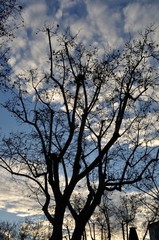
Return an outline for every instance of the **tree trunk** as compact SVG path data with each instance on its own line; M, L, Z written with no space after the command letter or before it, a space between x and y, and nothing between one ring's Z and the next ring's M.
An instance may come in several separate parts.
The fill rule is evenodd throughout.
M107 232L108 230L107 236L108 240L111 240L111 228L110 224L109 215L107 213L107 222L106 220L107 228Z
M62 240L62 226L60 226L60 222L58 221L55 222L58 222L54 225L53 230L52 236L48 239L50 240ZM59 222L59 225L58 223Z
M64 205L63 207L62 204L58 204L60 205L57 205L55 211L55 215L53 227L53 231L52 236L48 239L51 240L62 240L63 238L63 221L65 209Z
M128 223L126 221L126 239L129 240L129 236Z
M122 221L121 226L122 224L122 230L123 240L125 240L125 234L124 223Z
M81 240L84 232L85 230L85 224L79 224L81 223L77 224L74 230L71 240Z

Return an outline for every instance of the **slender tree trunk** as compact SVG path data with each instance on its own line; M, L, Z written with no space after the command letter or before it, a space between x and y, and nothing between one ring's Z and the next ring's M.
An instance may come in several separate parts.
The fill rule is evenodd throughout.
M107 223L106 221L107 225L107 229L108 231L107 236L108 240L111 240L111 228L109 219L109 215L107 213Z
M104 236L103 225L101 227L101 240L104 240Z
M93 223L93 236L94 240L95 240L95 234L96 236L95 231L96 231L95 227L95 223Z
M83 240L87 240L87 235L86 228L83 233Z
M144 236L143 235L143 240L147 239L146 238L146 236L148 232L148 226L147 226Z
M70 231L68 226L66 226L68 236L68 240L71 240Z
M111 240L111 232L109 228L108 233L108 240Z
M121 226L122 224L122 230L123 240L125 240L125 234L124 223L122 222Z
M126 234L127 240L129 240L129 234L128 227L128 223L126 223Z

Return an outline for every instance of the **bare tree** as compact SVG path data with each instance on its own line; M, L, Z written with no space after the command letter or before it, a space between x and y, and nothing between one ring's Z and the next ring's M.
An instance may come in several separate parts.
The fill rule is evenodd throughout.
M141 192L140 196L140 200L142 205L143 223L143 229L145 229L145 233L143 237L143 240L145 240L148 230L149 224L159 220L159 197L158 172L158 163L156 163L153 168L147 170L147 173L145 177L142 182L135 185L140 192Z
M98 233L97 232L98 239L100 235L100 239L103 240L108 239L106 240L111 240L111 236L114 229L114 225L112 222L112 218L114 214L114 209L115 207L112 200L111 195L107 192L105 192L102 197L101 202L97 209L95 211L93 215L93 217L95 220L95 224L97 225L97 229Z
M5 221L1 221L0 224L0 239L3 240L15 240L17 235L17 224L15 223L10 223Z
M17 29L17 24L16 19L19 18L22 7L23 6L18 5L17 1L15 0L2 0L4 1L0 1L0 37L8 36L9 37L13 36L13 31L16 27Z
M5 82L9 77L11 68L8 61L9 61L10 53L10 48L8 44L14 37L14 30L18 28L21 24L21 20L20 22L19 19L20 17L22 21L21 15L21 11L22 7L18 5L16 0L2 0L4 1L0 1L0 88L1 86L1 89L4 84L6 86Z
M134 194L128 193L130 194L121 195L118 203L117 206L114 206L114 213L116 221L120 224L120 228L122 229L123 240L128 240L129 238L129 227L133 224L135 224L137 212L138 212L141 205L140 198L139 194Z
M105 193L102 198L102 199L101 203L99 207L101 214L102 215L103 215L104 220L100 222L102 222L101 229L101 240L102 240L106 239L111 240L112 233L115 228L115 224L113 224L111 219L113 215L114 211L113 212L114 206L113 202L112 200L108 193ZM104 238L104 235L108 237Z
M18 235L17 239L23 240L27 239L34 240L41 240L39 239L45 240L49 238L49 226L46 225L44 220L34 220L34 221L26 217L25 222L21 222L19 225L19 230L17 235Z
M54 228L50 239L59 240L63 239L66 212L69 212L75 224L71 230L71 240L81 240L85 227L96 208L100 203L104 191L121 190L123 186L132 184L141 180L145 172L154 162L158 161L158 148L152 143L157 139L158 103L158 47L151 37L154 33L152 28L146 29L145 33L140 35L138 39L127 42L123 50L112 51L103 53L103 56L98 56L98 50L89 48L78 42L78 36L71 36L68 32L62 34L47 27L46 32L48 37L49 53L47 65L44 74L35 69L26 74L18 76L10 90L13 98L8 100L4 106L11 113L27 128L22 132L11 133L9 138L3 138L0 150L0 166L5 169L13 175L27 179L28 186L32 181L31 189L35 193L45 215ZM72 199L74 193L78 193L80 199L83 193L85 199L81 209L75 209Z

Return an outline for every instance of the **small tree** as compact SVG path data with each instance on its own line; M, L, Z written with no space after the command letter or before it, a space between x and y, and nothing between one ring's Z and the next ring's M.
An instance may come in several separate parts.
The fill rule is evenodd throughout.
M138 211L140 206L141 206L139 195L140 194L133 194L129 193L131 194L121 195L120 197L120 201L118 202L118 206L114 207L115 218L120 225L120 226L122 229L123 240L128 240L129 238L129 227L130 225L135 223L137 212Z
M0 239L3 240L15 240L17 236L17 224L15 223L10 223L5 221L1 221L0 224Z
M13 175L27 179L27 184L31 186L41 205L44 213L54 230L50 239L61 240L66 232L64 228L65 217L69 211L75 225L69 231L72 240L81 240L86 225L96 208L100 203L104 191L121 190L123 186L132 184L141 180L147 168L158 160L158 148L152 144L159 135L156 131L158 118L158 56L158 47L151 37L154 32L150 27L136 40L127 42L123 50L105 52L102 56L98 56L98 49L85 47L82 43L78 43L78 36L71 36L68 31L63 35L50 29L45 29L48 37L49 53L48 61L44 73L34 69L23 75L19 75L10 88L12 98L5 103L4 107L26 126L23 132L11 133L10 137L3 138L0 151L0 166L5 169ZM85 197L81 209L75 207L73 201L74 193L79 193L79 199L83 193Z
M25 222L21 222L19 225L18 239L21 240L28 240L26 239L33 240L44 240L48 239L49 235L49 226L45 224L47 222L40 220L33 221L27 218L26 220L25 218Z
M100 205L98 207L94 213L93 216L95 220L95 222L97 226L98 232L97 236L99 237L100 235L100 239L103 240L108 239L106 240L111 240L112 233L114 229L114 225L112 222L112 218L114 213L114 209L115 207L113 203L111 195L107 192L105 192L102 197Z
M145 240L147 235L148 231L149 224L159 220L159 196L158 177L158 164L159 163L155 164L153 168L147 170L147 173L144 179L141 183L136 184L137 189L141 191L140 198L140 199L142 206L142 212L144 221L143 222L143 229L145 229L145 233L143 237L143 240Z

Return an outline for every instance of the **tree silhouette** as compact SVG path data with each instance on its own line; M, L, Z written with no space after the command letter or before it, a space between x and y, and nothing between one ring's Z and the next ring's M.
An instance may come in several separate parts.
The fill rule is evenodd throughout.
M148 232L149 226L149 224L153 223L159 220L159 197L158 178L158 163L156 163L153 168L152 168L147 171L147 175L144 180L144 181L141 182L136 184L137 189L141 192L139 198L141 202L142 206L143 223L142 226L144 230L145 228L145 233L143 237L143 240L145 240Z
M0 239L3 240L15 239L16 235L17 225L15 223L11 223L3 221L1 221L0 224Z
M133 226L132 228L131 226L129 236L129 240L139 240L137 234L136 230Z
M147 169L158 160L158 149L154 143L158 136L157 128L158 114L158 55L158 47L152 39L153 29L149 28L137 39L127 42L122 50L105 52L102 56L98 56L98 49L86 46L78 42L78 36L72 36L68 31L63 35L47 27L46 31L48 39L49 53L47 65L44 61L45 71L34 69L18 76L13 85L9 85L11 98L3 106L16 117L19 122L26 126L23 132L12 132L9 137L3 138L0 150L0 166L5 169L13 175L26 180L29 187L36 196L48 221L52 224L53 232L50 239L61 240L68 230L71 235L71 240L81 240L86 225L96 208L100 203L104 191L122 190L122 187L142 180ZM74 222L74 226L69 229L64 229L68 212ZM79 196L79 207L73 203L74 194L76 194L76 204ZM80 202L80 198L85 201Z
M18 28L20 25L19 17L21 17L21 13L22 7L18 5L16 0L2 0L4 1L0 1L0 87L1 89L4 84L6 86L5 82L9 77L11 68L8 62L9 61L10 53L10 48L8 43L14 38L14 30Z

